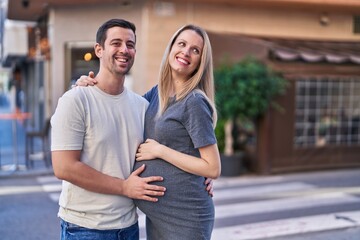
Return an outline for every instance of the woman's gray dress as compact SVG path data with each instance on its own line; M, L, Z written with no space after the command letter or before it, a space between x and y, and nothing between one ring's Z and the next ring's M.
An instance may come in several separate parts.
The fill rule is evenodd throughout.
M155 160L136 162L135 169L146 163L146 170L141 174L142 177L153 176L163 176L164 182L155 182L154 184L165 186L167 190L164 196L159 198L159 201L155 203L139 200L134 200L139 209L146 214L147 239L152 240L201 240L210 239L214 221L214 207L212 199L209 195L204 184L205 178L200 176L188 173L160 159ZM162 116L157 119L155 118L158 108L158 90L156 86L143 96L150 102L145 119L145 139L150 138L178 151L195 156L200 156L198 148L217 143L212 124L212 109L205 98L199 93L195 91L191 92L186 98L178 102L172 101L170 105Z

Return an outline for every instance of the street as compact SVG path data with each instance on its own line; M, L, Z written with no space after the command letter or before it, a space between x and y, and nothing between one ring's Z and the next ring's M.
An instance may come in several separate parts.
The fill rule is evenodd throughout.
M49 198L49 194L43 190L41 185L38 181L38 177L33 176L31 177L19 177L0 179L0 235L2 240L14 240L21 239L32 240L59 239L59 230L60 232L59 222L56 216L58 208L57 204Z
M288 174L272 176L253 176L228 179L223 178L216 182L215 188L216 218L216 224L213 234L213 240L228 239L240 240L251 239L297 239L315 239L319 234L320 239L358 239L360 235L360 199L359 176L360 170L343 170ZM351 232L347 238L343 236L339 238L326 236L321 237L319 233L327 231L339 230L356 227L356 232Z
M222 177L215 181L215 188L216 220L212 240L243 240L248 239L289 240L336 240L352 240L359 239L360 233L360 169L352 169L348 170L326 171L266 176L258 176ZM28 240L59 239L59 222L56 216L58 208L57 203L62 183L51 174L46 175L11 176L0 178L0 235L2 240L24 239ZM141 235L141 239L145 239L145 215L139 212L139 220Z

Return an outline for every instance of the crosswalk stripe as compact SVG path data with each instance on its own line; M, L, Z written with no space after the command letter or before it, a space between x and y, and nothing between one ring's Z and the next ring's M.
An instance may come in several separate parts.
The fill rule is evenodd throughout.
M51 182L60 182L61 184L61 180L60 180L54 176L39 176L41 177L37 177L37 181L42 184L43 184Z
M360 211L353 211L351 212L344 212L303 217L271 221L227 227L214 229L212 235L212 240L223 240L225 235L227 240L250 240L263 239L273 237L285 236L287 235L314 232L329 230L352 227L360 227ZM353 221L346 220L348 219Z
M272 200L253 201L249 202L231 204L216 206L215 210L215 214L216 218L222 218L238 216L261 213L265 213L295 209L307 208L321 206L337 205L338 204L359 202L359 198L349 195L342 193L333 192L315 195L303 196L299 196L292 198L284 198Z
M231 187L238 187L259 185L266 184L279 183L284 181L284 177L280 176L268 176L265 178L260 178L257 176L253 176L255 177L222 177L214 181L214 189L224 188Z
M293 183L274 184L262 186L241 187L228 189L216 189L214 192L214 198L212 198L216 201L229 199L249 197L260 195L290 191L296 191L313 189L316 187L312 185L299 182L291 182Z
M43 190L46 192L54 192L61 191L62 187L62 185L60 184L45 184L43 185L42 186Z
M305 189L301 191L293 191L279 192L275 192L267 194L263 194L260 196L265 197L278 197L276 198L282 197L280 198L291 197L301 196L312 195L316 195L333 192L351 194L359 194L360 192L360 187L339 187L335 188L319 188Z
M49 196L52 201L57 202L59 201L60 196L60 192L56 193L50 193Z
M12 186L8 187L6 186L4 187L0 187L0 195L5 195L20 194L29 193L42 192L42 188L39 186Z
M143 214L140 213L138 218L139 228L141 228L145 229L146 225L146 218L145 214L141 213ZM139 210L138 211L139 213Z

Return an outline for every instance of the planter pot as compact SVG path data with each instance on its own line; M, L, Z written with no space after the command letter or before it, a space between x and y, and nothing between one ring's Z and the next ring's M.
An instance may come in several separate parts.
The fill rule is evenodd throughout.
M226 156L222 154L220 155L221 159L221 176L238 176L245 172L246 168L245 169L244 156L245 154L241 152L235 154L230 156Z

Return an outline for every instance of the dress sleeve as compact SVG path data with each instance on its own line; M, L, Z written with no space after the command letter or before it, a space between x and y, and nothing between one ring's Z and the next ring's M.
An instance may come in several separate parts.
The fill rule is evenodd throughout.
M184 118L185 126L193 142L195 148L198 148L214 144L217 142L213 126L212 112L212 108L208 102L205 97L198 93L191 93L191 96L187 99L185 109Z
M151 102L151 100L156 94L157 96L158 86L157 84L156 86L155 86L148 91L148 92L143 95L144 98L149 102Z

